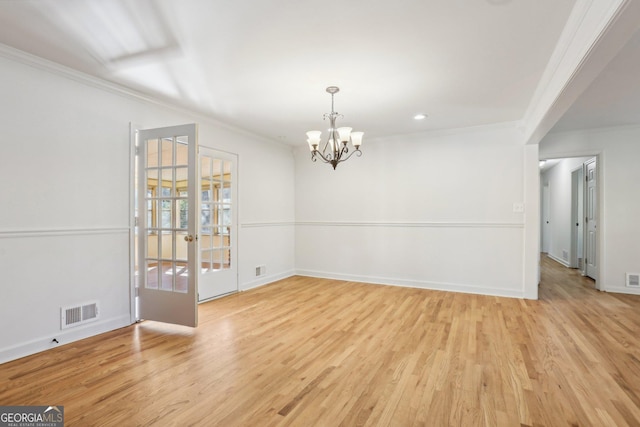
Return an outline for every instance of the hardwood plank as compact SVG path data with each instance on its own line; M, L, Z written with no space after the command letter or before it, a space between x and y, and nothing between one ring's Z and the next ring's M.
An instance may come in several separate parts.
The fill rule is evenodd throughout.
M473 426L640 425L640 342L635 334L640 328L640 297L597 292L591 281L543 256L540 300L534 301L452 293L301 277L295 277L200 305L200 326L194 329L151 322L145 322L5 364L0 365L0 405L64 404L67 426L161 425L288 426L334 425L409 426L458 425Z

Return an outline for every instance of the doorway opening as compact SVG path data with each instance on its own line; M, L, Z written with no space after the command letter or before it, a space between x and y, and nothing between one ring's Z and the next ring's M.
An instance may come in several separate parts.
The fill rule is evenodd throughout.
M588 156L550 159L542 160L540 169L541 189L541 222L540 226L541 250L551 259L567 267L579 270L581 274L593 279L595 287L598 288L599 246L598 222L602 216L599 207L598 158L596 154Z

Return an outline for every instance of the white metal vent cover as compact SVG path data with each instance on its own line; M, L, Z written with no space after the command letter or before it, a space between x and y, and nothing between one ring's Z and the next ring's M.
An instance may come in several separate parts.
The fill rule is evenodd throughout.
M98 319L99 315L99 307L97 301L92 301L80 305L64 307L61 307L61 329L64 329L81 325Z
M640 273L627 273L626 276L626 286L629 287L636 287L640 288Z

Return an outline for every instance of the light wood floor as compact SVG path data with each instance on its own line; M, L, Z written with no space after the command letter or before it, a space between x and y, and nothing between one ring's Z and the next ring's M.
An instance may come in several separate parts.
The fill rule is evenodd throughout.
M545 258L539 301L522 300L295 277L261 288L200 305L200 326L195 329L145 322L0 366L0 405L65 405L66 426L156 425L161 426L353 426L362 425L489 426L640 425L640 297L601 293L593 289L593 282Z

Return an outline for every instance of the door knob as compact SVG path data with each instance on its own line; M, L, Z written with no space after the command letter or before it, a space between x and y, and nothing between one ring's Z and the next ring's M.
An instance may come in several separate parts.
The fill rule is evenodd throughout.
M188 242L192 242L194 238L193 237L192 235L188 235L184 237L184 240Z

